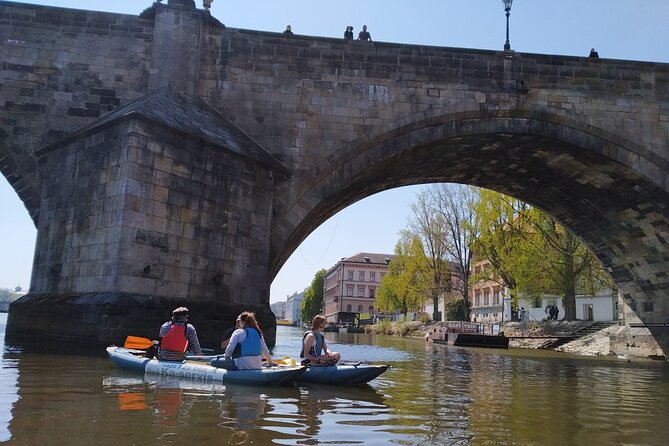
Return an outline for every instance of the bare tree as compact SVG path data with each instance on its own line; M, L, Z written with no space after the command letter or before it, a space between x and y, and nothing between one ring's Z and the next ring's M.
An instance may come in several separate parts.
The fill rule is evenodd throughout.
M440 215L446 230L445 237L440 240L449 259L453 262L456 269L456 274L459 280L452 283L452 290L459 292L462 296L464 303L464 309L463 320L469 320L469 282L472 257L472 247L478 236L478 225L476 219L475 205L479 200L479 189L471 186L458 184L435 184L428 190L436 212Z
M433 302L433 320L437 321L441 319L438 308L439 297L450 289L451 275L451 266L445 244L441 241L447 237L448 227L442 215L437 209L428 191L421 191L417 197L417 202L411 205L413 215L411 216L408 230L418 238L422 246L423 258L416 263L423 268L423 274L429 299Z

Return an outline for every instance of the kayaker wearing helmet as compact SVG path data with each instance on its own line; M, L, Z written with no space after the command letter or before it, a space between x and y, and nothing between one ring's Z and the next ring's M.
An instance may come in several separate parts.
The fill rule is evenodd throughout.
M172 361L180 361L185 359L186 352L189 348L196 355L202 355L202 352L196 331L193 325L186 322L190 311L185 307L178 307L172 313L172 320L164 323L161 327L159 335L160 339L160 346L158 350L158 359Z
M333 365L339 362L341 357L339 353L330 351L327 346L324 335L322 332L327 325L326 317L317 314L312 320L311 331L307 331L303 337L302 344L302 350L299 357L302 358L302 365Z

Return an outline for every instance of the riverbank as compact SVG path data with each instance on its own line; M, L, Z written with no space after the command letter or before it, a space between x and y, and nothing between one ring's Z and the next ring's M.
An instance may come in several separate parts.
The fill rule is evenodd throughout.
M581 336L576 339L554 348L554 350L584 356L605 356L627 361L638 360L667 360L659 346L647 328L639 327L632 327L621 325L611 321L611 325ZM545 348L547 343L560 337L571 336L578 336L594 324L590 321L544 321L528 323L528 332L524 333L523 328L520 322L500 322L500 329L506 336L510 337L509 348L525 348L534 349ZM404 322L392 323L386 322L370 327L369 331L391 335L404 336L424 337L429 333L436 331L445 331L448 322Z

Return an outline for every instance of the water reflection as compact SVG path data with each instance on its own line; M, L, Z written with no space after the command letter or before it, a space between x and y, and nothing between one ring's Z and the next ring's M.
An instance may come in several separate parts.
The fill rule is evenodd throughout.
M226 386L184 381L157 381L132 375L122 371L115 371L103 378L103 389L106 394L116 396L118 411L142 411L153 419L151 423L165 427L192 424L194 407L205 405L218 408L217 426L233 442L246 442L249 432L261 427L265 430L274 432L273 441L282 444L307 444L312 439L318 438L325 429L329 438L336 436L337 425L362 426L359 435L364 435L367 423L391 409L385 404L383 395L369 386L360 386L353 388L335 388L324 386L287 386L274 388L230 385ZM350 439L351 433L350 426L345 435Z
M186 381L158 381L117 370L107 358L5 351L0 372L0 422L0 438L17 445L157 445L189 443L200 445L253 444L309 445L316 444L414 445L471 444L567 444L572 445L617 444L665 444L669 434L666 411L669 396L669 366L655 363L634 364L569 357L548 352L494 351L437 346L416 340L328 333L328 341L348 359L369 359L392 364L391 369L364 387L333 387L318 385L263 387L205 384ZM285 331L280 328L275 356L295 354L301 340L301 330Z
M12 416L12 408L18 397L17 389L18 373L18 360L17 355L13 352L4 352L0 372L0 441L5 441L11 438L9 427ZM4 337L6 316L0 324L0 345L4 345Z

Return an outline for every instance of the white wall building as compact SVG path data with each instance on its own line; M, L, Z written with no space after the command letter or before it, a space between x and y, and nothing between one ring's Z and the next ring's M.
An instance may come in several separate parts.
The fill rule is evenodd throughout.
M286 302L284 319L294 323L294 325L298 325L298 326L302 324L301 311L301 305L304 298L304 292L299 293L295 293L291 296L289 296Z
M612 289L604 289L595 296L583 295L576 295L576 319L581 320L598 322L599 321L613 321L618 320L618 295ZM529 316L529 321L541 321L548 318L546 307L555 304L558 308L558 320L563 318L565 314L563 303L561 297L557 296L543 296L540 306L536 306L533 301L523 299L519 299L519 308L524 307ZM511 314L509 309L508 315L505 315L505 320L510 320Z

